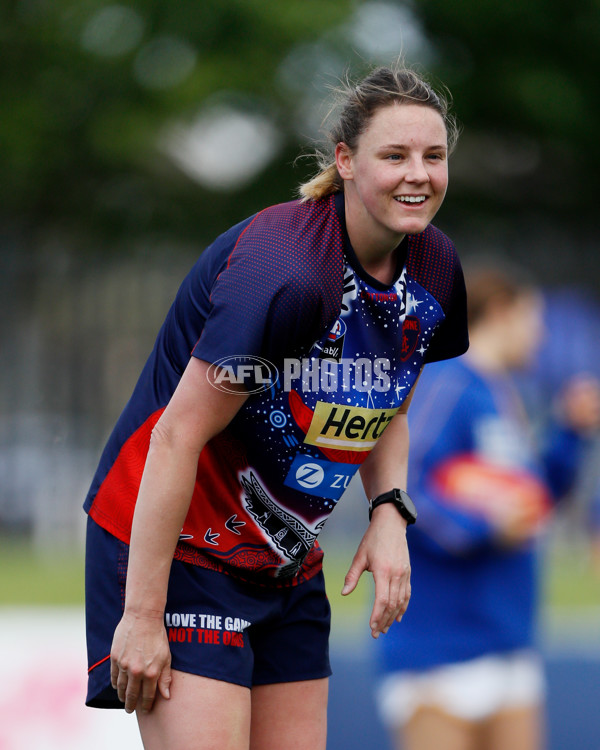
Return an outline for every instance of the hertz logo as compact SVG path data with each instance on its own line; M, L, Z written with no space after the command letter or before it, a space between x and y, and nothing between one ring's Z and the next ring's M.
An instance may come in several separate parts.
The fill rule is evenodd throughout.
M397 412L399 407L388 409L371 409L363 407L344 406L318 401L307 433L303 443L324 447L355 451L370 451L375 445L377 441L393 417Z

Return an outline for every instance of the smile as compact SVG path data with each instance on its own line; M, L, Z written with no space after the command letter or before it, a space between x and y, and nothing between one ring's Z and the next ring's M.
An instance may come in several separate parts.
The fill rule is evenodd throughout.
M414 204L423 203L428 197L424 195L407 195L405 196L399 196L395 198L396 201L404 203L409 203Z

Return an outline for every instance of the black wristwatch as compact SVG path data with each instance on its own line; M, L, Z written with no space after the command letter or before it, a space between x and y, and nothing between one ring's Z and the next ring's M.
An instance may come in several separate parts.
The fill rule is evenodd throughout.
M371 520L373 511L377 506L386 503L393 503L401 515L407 522L408 525L415 523L417 516L417 510L410 496L402 489L395 488L385 493L381 494L374 498L369 500L369 521Z

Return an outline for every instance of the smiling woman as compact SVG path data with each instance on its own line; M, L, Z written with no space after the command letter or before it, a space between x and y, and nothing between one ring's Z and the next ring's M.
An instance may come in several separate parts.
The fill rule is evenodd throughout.
M133 394L109 439L85 504L89 516L86 577L90 706L136 710L145 748L183 747L267 750L287 744L301 750L325 749L330 613L317 537L357 470L372 504L369 524L345 578L342 594L351 594L365 570L373 574L376 594L368 626L376 639L404 615L410 596L410 570L405 527L416 519L414 507L405 494L408 447L407 408L423 365L459 355L468 347L462 269L451 241L429 224L445 196L448 155L455 134L444 103L423 80L410 71L381 68L350 91L334 134L335 157L323 174L302 189L303 199L271 206L226 231L207 248L183 282Z
M357 147L353 151L344 141L336 145L336 167L345 184L344 188L348 233L355 250L364 254L363 265L392 251L407 234L415 234L424 231L437 212L445 196L448 180L447 155L447 135L442 117L434 110L421 105L395 103L377 111L366 130L359 137Z
M344 191L348 234L359 259L385 280L393 274L392 251L406 235L422 232L432 220L444 199L448 178L447 160L458 139L458 127L445 98L434 91L427 82L411 70L399 68L378 68L354 88L348 87L339 91L344 98L338 121L329 129L328 138L335 151L331 156L319 152L320 172L299 190L305 200L322 198L340 189Z
M399 65L393 68L378 68L369 75L355 88L349 81L337 91L338 101L336 108L332 108L331 115L338 113L337 119L328 130L327 137L332 153L338 143L344 143L352 152L356 151L359 139L377 111L393 104L416 104L437 112L443 121L446 133L444 141L449 155L454 149L458 139L459 129L456 119L450 112L449 99L437 92L420 76L413 71ZM317 199L343 189L343 181L336 168L334 154L327 151L318 151L316 155L320 169L314 178L300 187L300 194L305 199Z

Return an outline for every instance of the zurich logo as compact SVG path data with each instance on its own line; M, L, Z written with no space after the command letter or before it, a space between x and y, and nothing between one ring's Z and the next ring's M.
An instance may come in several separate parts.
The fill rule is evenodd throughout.
M295 476L296 480L300 486L309 489L316 487L322 483L325 475L322 467L315 463L305 463L297 468Z

